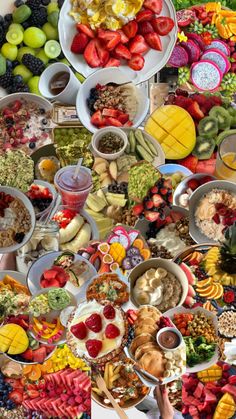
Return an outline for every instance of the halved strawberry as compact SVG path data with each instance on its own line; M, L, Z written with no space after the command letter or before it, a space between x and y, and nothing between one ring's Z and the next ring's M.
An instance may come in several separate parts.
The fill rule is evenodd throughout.
M149 46L153 49L160 51L162 51L162 43L160 38L158 34L154 32L153 33L149 33L144 36L145 40Z
M129 115L125 113L121 112L120 112L117 118L122 124L123 125L128 122L129 118Z
M200 108L199 104L195 101L193 101L191 105L187 108L187 110L192 117L197 120L199 120L203 119L205 115L204 114Z
M89 40L88 36L83 33L77 33L74 37L71 46L71 50L72 52L77 54L81 54L84 52L85 48L89 41Z
M103 116L102 117L102 112L99 110L98 110L92 115L91 119L91 123L96 126L99 127L105 124L103 123L105 122Z
M121 41L119 41L123 44L126 44L129 40L129 39L125 34L123 31L123 30L120 29L116 31L119 33L121 37Z
M188 188L192 189L193 191L199 187L200 186L200 182L196 179L192 179L188 181L187 184Z
M155 18L154 17L151 21L151 23L155 32L159 35L164 36L168 34L173 28L174 26L174 22L171 18L163 16Z
M85 324L83 323L85 322L80 322L80 323L73 325L70 330L71 330L72 334L77 338L81 340L85 339L85 338L87 335L87 329Z
M129 49L132 55L133 54L141 54L147 51L148 50L148 46L146 42L145 41L144 37L141 35L137 35L130 41L129 45Z
M105 125L108 126L112 126L121 127L122 125L122 124L118 119L111 117L106 117L105 120Z
M12 390L14 391L10 392L8 396L10 400L11 400L17 405L21 405L21 404L23 400L23 396L22 392L21 392L17 390Z
M117 118L119 115L119 111L115 109L109 108L104 108L102 111L102 115L105 117L110 117Z
M143 56L139 54L132 54L131 58L132 59L128 60L128 66L135 71L137 71L141 70L144 66L144 61L145 63Z
M139 28L138 32L142 35L144 35L148 33L152 33L153 32L153 28L150 22L146 21L142 22L140 22L138 26L139 26Z
M185 167L189 168L193 173L196 173L196 171L198 163L198 158L194 156L191 155L183 159L177 161L177 162ZM205 165L205 162L204 163ZM200 173L200 170L199 171Z
M119 67L121 63L120 60L119 60L115 58L111 57L108 61L104 67L106 68L107 67Z
M137 13L136 18L135 18L138 23L140 22L147 21L151 20L154 16L154 13L149 9L144 9Z
M144 215L147 220L151 222L155 222L156 221L160 218L160 214L159 212L149 211L144 211Z
M159 207L164 203L164 199L160 196L162 195L156 194L155 193L152 197L152 202L153 200L154 207L158 208Z
M102 64L97 51L97 45L96 40L91 40L87 45L84 52L84 58L88 65L93 68L99 67Z
M122 29L126 36L130 39L134 37L137 33L138 29L138 25L136 21L134 20L131 21L122 27Z
M138 204L137 204L132 208L132 212L133 210L134 215L138 216L143 213L144 207L142 203Z
M101 62L101 65L104 66L106 65L110 57L109 52L103 47L102 42L98 39L95 40L96 44L96 50L99 58Z
M92 331L96 333L100 332L102 328L102 320L100 315L96 313L92 314L85 320L85 325Z
M105 336L109 339L114 339L120 335L120 331L118 327L116 325L112 324L108 324L105 329Z
M106 305L103 310L103 312L104 316L108 319L114 319L115 317L115 310L113 306L111 305Z
M121 40L121 35L116 31L108 30L104 30L100 28L98 30L98 38L102 39L105 43L106 49L108 50L112 50L118 45Z
M131 53L127 47L121 43L120 43L116 46L115 50L116 56L119 58L129 60L131 57Z
M95 339L88 339L86 343L86 347L90 357L95 358L96 358L102 348L102 341Z
M78 31L83 33L89 37L90 38L95 38L95 35L92 29L87 25L79 23L77 23L76 27Z
M143 6L148 9L149 9L155 13L155 14L159 15L161 13L163 5L163 1L161 0L145 0Z

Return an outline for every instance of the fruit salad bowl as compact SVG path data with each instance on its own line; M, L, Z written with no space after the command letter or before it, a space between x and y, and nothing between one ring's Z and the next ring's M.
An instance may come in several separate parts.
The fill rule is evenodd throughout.
M191 194L201 185L210 181L216 180L216 178L215 177L211 175L207 175L203 173L198 173L191 175L183 179L176 188L174 192L173 199L173 204L188 209L188 205Z

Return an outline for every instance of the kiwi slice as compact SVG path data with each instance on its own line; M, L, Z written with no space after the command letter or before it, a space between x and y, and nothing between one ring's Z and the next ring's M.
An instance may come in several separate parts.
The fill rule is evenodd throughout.
M216 139L216 145L218 146L226 137L233 136L233 135L236 136L236 129L232 129L234 130L226 130L219 134Z
M229 113L223 107L219 106L215 106L210 110L209 115L209 116L217 119L218 123L218 127L220 130L229 129L230 127L231 121L231 117Z
M210 158L214 150L215 146L215 142L213 139L209 139L199 136L198 136L196 140L196 144L194 149L192 152L192 154L202 160L206 160Z
M198 130L199 136L206 138L211 138L217 135L218 131L218 121L216 118L209 116L204 118L199 122L198 126Z

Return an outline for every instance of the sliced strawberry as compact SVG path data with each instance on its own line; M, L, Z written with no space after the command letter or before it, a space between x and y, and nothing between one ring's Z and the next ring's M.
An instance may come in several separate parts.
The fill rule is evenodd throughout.
M10 400L11 400L17 405L21 405L21 404L23 400L23 396L22 392L21 392L17 390L12 390L14 391L10 392L8 396Z
M72 330L71 331L75 337L81 340L85 339L85 338L87 335L87 330L86 326L84 322L80 322L80 323L73 325L70 330Z
M138 216L143 213L144 208L143 204L139 204L135 205L132 209L132 210L134 214L134 215Z
M130 120L128 121L124 124L124 127L129 127L133 126L132 120L131 122Z
M119 58L129 60L131 57L131 53L127 47L121 43L119 43L115 49L116 56Z
M153 18L151 21L152 26L155 32L159 35L164 36L168 34L174 27L174 22L171 18L162 16L161 17Z
M187 97L183 96L177 96L176 98L175 96L174 104L183 108L187 110L189 106L190 108L191 104L192 106L193 100Z
M92 29L87 25L79 23L77 23L76 27L78 31L83 33L89 37L90 38L95 38L95 35Z
M91 358L96 358L102 348L102 341L94 339L89 339L88 341L87 339L86 346L87 350Z
M129 115L125 113L121 112L120 112L117 118L122 124L123 125L129 121Z
M213 179L211 176L204 176L203 178L199 180L200 185L207 183L214 180Z
M59 287L59 288L61 287L60 282L56 279L50 279L52 280L48 280L48 283L50 287Z
M129 45L129 49L132 54L141 54L147 51L148 50L148 46L146 42L145 41L144 37L141 35L137 35L130 41Z
M193 118L197 120L201 120L205 116L203 112L201 110L198 103L195 100L187 109L187 110Z
M132 54L131 58L132 59L128 60L128 66L135 71L137 71L141 70L144 66L144 61L145 63L143 56L139 54Z
M145 217L148 221L153 222L157 221L160 217L160 216L159 212L149 211L144 211L144 215Z
M104 66L106 65L110 57L109 52L103 47L102 42L98 39L95 40L96 44L96 50L99 58L101 62L101 65Z
M115 109L109 108L104 108L102 111L102 115L105 117L110 117L117 118L119 115L119 111Z
M104 67L119 67L121 63L120 60L119 60L115 58L111 57L108 61Z
M115 310L113 306L111 305L106 305L103 310L103 312L104 316L108 319L114 319L115 317Z
M140 22L138 26L139 26L138 34L139 32L142 35L144 35L148 33L152 33L153 32L153 28L150 22L146 21L142 22Z
M149 200L150 201L145 202L145 209L149 209L148 210L152 209L154 205L153 201Z
M100 315L96 313L92 314L85 320L85 325L92 331L96 333L100 332L102 328L102 320Z
M152 202L153 200L154 207L158 208L159 207L164 203L164 199L160 196L162 195L156 194L155 193L152 197Z
M119 41L123 44L124 44L128 43L129 39L125 34L123 31L124 30L119 29L119 30L116 31L120 34L121 38L121 41Z
M153 49L160 51L162 51L162 43L160 38L158 34L154 32L153 33L149 33L144 36L145 40L149 46Z
M120 331L118 327L116 325L112 324L108 324L105 329L105 336L109 339L114 339L120 335Z
M99 110L98 110L92 115L91 119L91 123L96 126L99 127L103 125L104 123L104 119L102 115L102 112Z
M90 67L95 68L101 66L101 61L98 54L97 49L97 45L96 40L91 40L87 45L84 52L84 58L87 63Z
M77 54L81 54L84 52L85 48L89 41L89 38L83 33L79 33L74 36L71 46L71 50L72 52Z
M188 181L187 184L188 188L192 189L193 191L197 189L200 185L200 182L196 179L192 179Z
M138 23L140 22L147 21L151 20L154 16L154 13L149 9L144 9L137 13L136 18L135 18Z
M121 40L121 35L116 31L108 30L104 30L100 28L98 30L98 38L102 39L105 43L106 49L110 51L111 50L112 50L118 45Z
M136 21L134 20L131 21L122 27L122 29L126 36L130 39L134 37L137 33L138 29L138 25Z
M4 382L10 384L13 389L18 389L24 387L21 384L19 379L12 378L8 378L4 377Z
M148 9L149 9L155 13L155 14L159 15L161 13L163 5L163 1L161 0L145 0L143 6Z
M122 124L118 119L111 117L106 117L105 120L105 125L108 126L112 126L121 127L122 125Z
M218 213L216 213L212 218L212 219L216 224L220 224L220 218Z

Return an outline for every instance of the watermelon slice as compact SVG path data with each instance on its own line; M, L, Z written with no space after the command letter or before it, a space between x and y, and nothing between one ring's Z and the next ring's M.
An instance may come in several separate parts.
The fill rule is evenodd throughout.
M41 347L33 351L33 361L39 363L39 364L43 363L47 355L47 352L45 347L43 347L45 346Z
M213 48L218 50L219 51L223 52L225 55L230 56L231 52L230 49L226 43L226 42L223 41L219 39L214 39L211 43L210 45L205 46L205 50L208 50Z
M179 68L187 65L189 60L189 58L188 54L184 48L182 46L176 45L173 50L172 54L169 60L168 64L173 67Z
M187 42L182 42L181 45L187 52L189 58L189 62L190 64L199 60L201 52L201 50L199 46L192 40L188 40Z
M216 49L213 48L208 50L203 53L201 58L204 60L206 59L207 60L211 61L216 64L223 74L226 74L229 70L231 66L229 61L226 55L222 52Z
M191 80L194 86L198 89L202 91L213 91L217 89L220 85L223 77L223 74L219 68L216 64L208 60L202 60L198 62L191 65Z

